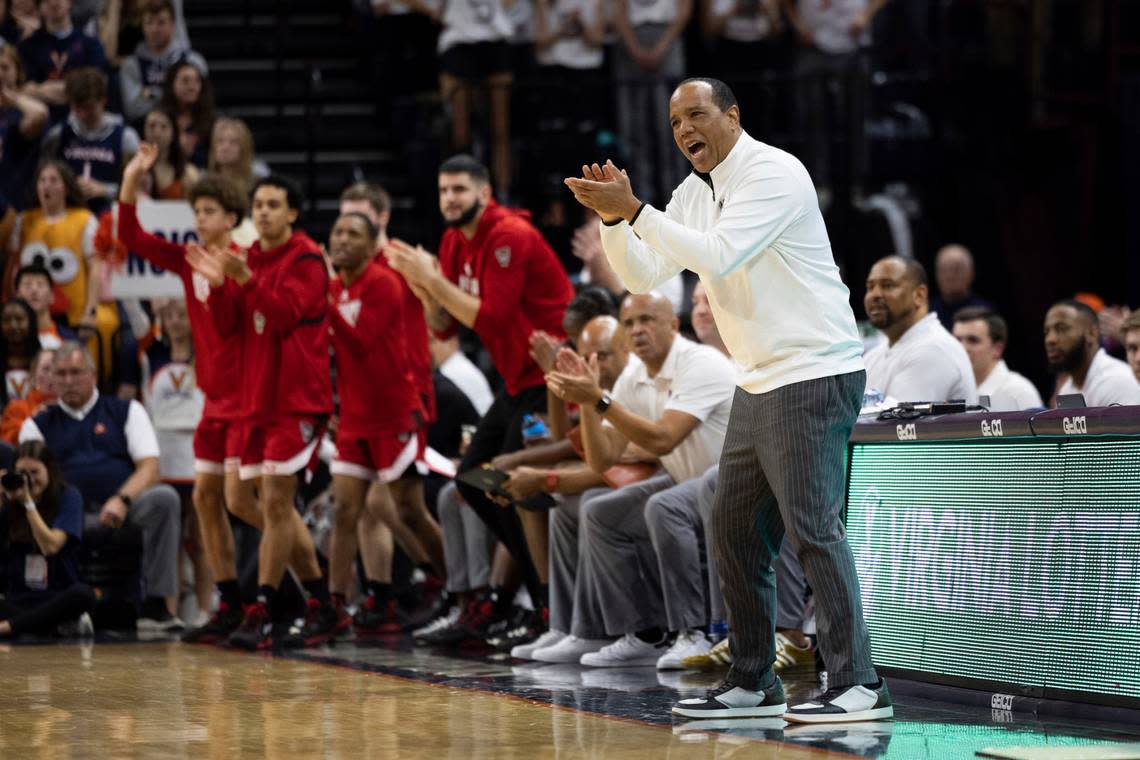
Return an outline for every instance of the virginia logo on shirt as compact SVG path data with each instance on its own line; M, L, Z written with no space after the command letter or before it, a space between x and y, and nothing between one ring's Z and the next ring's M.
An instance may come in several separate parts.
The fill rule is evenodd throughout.
M181 392L183 388L183 384L186 380L189 374L189 370L175 371L172 370L169 374L170 375L171 383L176 393Z
M494 256L502 268L506 268L509 266L511 258L511 248L508 246L504 246L494 250Z
M261 335L264 331L266 324L266 317L259 311L254 311L252 316L254 329L256 334Z
M97 422L93 429L94 434L99 435L106 434L107 430L106 426L101 422Z

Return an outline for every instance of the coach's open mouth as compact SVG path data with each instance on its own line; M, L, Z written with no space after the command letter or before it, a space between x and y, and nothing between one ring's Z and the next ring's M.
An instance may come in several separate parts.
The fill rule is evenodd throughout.
M706 143L699 141L695 141L685 145L690 157L695 158L699 157L706 147Z

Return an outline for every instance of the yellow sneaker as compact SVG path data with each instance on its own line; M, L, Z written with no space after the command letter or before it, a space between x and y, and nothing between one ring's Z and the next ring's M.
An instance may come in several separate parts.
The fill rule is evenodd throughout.
M686 657L681 662L682 668L697 670L711 670L726 669L732 665L732 656L729 646L729 640L726 638L713 646L707 653Z
M801 668L815 668L815 653L811 647L802 648L795 646L788 637L777 631L775 638L776 658L772 669L777 672L790 669Z

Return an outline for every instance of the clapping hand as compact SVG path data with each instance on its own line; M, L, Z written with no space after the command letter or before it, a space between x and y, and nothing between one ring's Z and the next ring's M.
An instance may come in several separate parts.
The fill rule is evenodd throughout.
M549 372L553 369L560 348L562 344L543 330L537 330L531 333L529 340L530 349L529 353L544 373Z
M583 178L569 177L563 181L570 188L576 198L582 205L595 211L605 222L612 223L619 219L630 220L642 205L634 194L626 171L619 169L608 159L603 167L598 164L583 165Z
M603 397L599 381L599 370L596 354L591 354L587 361L573 351L564 348L559 351L554 370L546 374L547 386L556 396L564 401L581 405L594 404Z

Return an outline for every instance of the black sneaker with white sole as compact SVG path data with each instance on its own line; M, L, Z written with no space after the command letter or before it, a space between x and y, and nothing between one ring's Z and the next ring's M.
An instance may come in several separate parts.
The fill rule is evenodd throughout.
M876 687L869 687L861 685L831 688L812 701L792 706L784 715L784 720L795 723L836 723L881 720L893 717L893 706L885 680L880 678Z
M773 685L762 691L752 691L727 682L716 688L707 692L706 696L681 700L672 707L672 714L697 719L740 718L754 718L777 717L784 715L788 708L781 681L777 679Z

